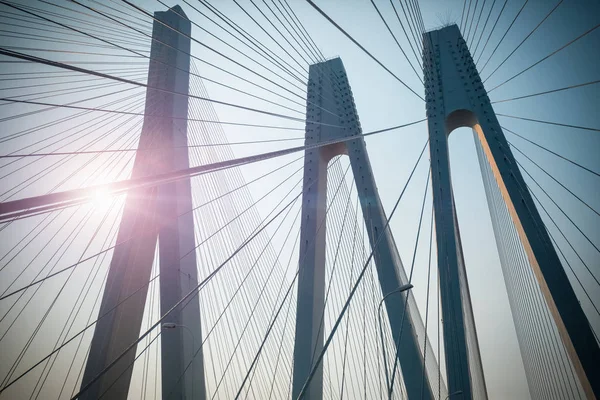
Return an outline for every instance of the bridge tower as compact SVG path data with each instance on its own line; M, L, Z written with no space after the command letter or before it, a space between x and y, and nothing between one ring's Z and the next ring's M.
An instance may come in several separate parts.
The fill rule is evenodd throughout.
M588 398L600 398L600 351L586 317L571 286L505 138L465 42L457 26L451 25L438 30L425 33L423 37L423 62L425 75L426 104L428 123L435 220L447 373L448 393L461 393L463 399L486 398L485 386L470 301L468 286L452 189L448 150L448 136L455 128L468 127L473 129L489 164L543 295L582 387Z
M190 179L184 179L156 187L135 189L128 193L108 276L99 313L101 318L96 325L82 383L82 389L91 382L139 337L157 242L160 268L160 312L162 316L198 284L196 262L193 218ZM189 168L187 144L187 127L191 25L180 6L175 6L167 11L154 13L153 36L150 58L144 122L131 178L154 175ZM205 399L205 386L202 351L191 361L202 338L198 298L194 299L171 312L165 321L182 328L165 330L161 334L162 397L177 399ZM95 399L103 394L110 399L127 399L136 350L135 346L81 395L86 399ZM183 373L190 361L192 365ZM126 298L122 305L115 306Z
M333 157L344 154L349 157L357 188L371 246L375 248L374 254L379 282L384 296L408 282L390 230L384 229L386 218L377 190L364 139L356 139L350 141L305 151L299 271L292 398L297 399L323 347L324 334L321 319L324 308L326 245L326 222L327 164ZM340 57L311 65L309 71L305 144L308 145L355 135L361 133L361 128L345 69ZM421 385L424 368L424 362L414 327L413 318L421 318L410 314L412 308L408 307L408 314L404 316L406 296L398 293L387 296L385 302L393 339L400 337L397 353L409 398L421 398ZM323 392L323 363L317 369L305 393L305 399L321 399ZM426 373L422 399L434 399L430 379Z

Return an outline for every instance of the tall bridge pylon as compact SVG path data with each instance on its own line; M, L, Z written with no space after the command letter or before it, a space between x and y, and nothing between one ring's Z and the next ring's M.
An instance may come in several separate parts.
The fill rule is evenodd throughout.
M308 150L305 154L298 288L292 399L298 398L323 346L324 334L322 319L324 308L326 245L327 165L334 156L348 155L355 180L370 244L373 248L378 278L385 301L392 336L396 342L398 358L409 398L433 399L435 391L426 372L422 353L419 347L414 318L421 318L411 313L417 307L406 307L407 294L395 293L400 286L408 282L390 228L386 229L386 217L380 201L364 138L350 141ZM307 117L305 143L308 145L355 135L362 132L356 108L344 66L340 58L310 65L307 95ZM317 369L303 395L307 399L321 399L323 395L323 363ZM424 381L424 391L420 391ZM414 302L411 296L409 302Z
M600 398L600 351L589 324L554 248L503 133L465 42L457 26L451 25L438 30L424 33L423 63L425 74L426 103L430 144L430 152L441 299L448 389L448 394L461 393L462 399L485 398L485 385L470 300L469 291L452 188L448 149L448 136L455 128L468 127L473 129L493 174L543 296L583 390L588 398Z
M132 349L105 373L101 372L139 337L150 278L158 241L160 280L160 312L163 316L182 298L198 285L193 218L190 180L188 178L154 187L135 189L129 192L119 229L116 246L111 263L100 309L101 317L96 326L82 384L83 388L102 373L101 377L82 394L84 399L95 399L102 395L112 399L127 399L136 350ZM180 7L176 6L167 11L154 13L153 36L150 58L144 122L132 174L132 179L189 168L187 129L191 24ZM197 349L202 337L198 297L194 297L170 313L167 321L180 329L167 329L161 334L162 397L177 399L188 398L205 399L205 383L202 351ZM128 300L117 306L124 299Z

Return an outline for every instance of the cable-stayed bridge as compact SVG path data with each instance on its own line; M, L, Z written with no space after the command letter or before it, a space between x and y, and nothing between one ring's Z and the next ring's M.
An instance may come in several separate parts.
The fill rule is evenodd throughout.
M597 398L600 392L599 307L599 138L597 55L600 6L582 0L573 4L477 0L433 5L411 0L374 1L350 5L280 0L217 2L213 1L32 1L0 1L0 89L1 157L0 240L0 398L225 398L461 398ZM472 131L473 141L459 139L465 129Z

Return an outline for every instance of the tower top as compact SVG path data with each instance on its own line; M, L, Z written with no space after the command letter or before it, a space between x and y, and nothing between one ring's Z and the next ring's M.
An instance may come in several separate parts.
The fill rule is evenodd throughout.
M429 30L425 31L424 34L425 35L429 33L435 32L439 32L447 30L456 30L460 31L460 30L456 23L448 24L441 25Z
M154 14L175 14L175 16L181 17L187 19L185 20L189 20L189 19L183 10L181 6L177 5L174 6L165 11L159 11Z

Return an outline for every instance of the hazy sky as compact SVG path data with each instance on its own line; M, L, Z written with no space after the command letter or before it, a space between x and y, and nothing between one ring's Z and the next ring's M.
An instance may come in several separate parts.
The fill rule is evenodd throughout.
M471 133L468 129L458 129L450 137L452 177L476 322L489 395L495 399L527 399L528 393L514 328ZM424 104L352 43L304 1L290 0L291 5L325 57L340 56L344 63L364 133L425 118ZM495 101L597 80L600 60L600 31L596 31L491 93L490 98ZM525 43L484 85L489 90L600 23L600 3L593 1L574 0L564 2ZM317 2L328 15L420 95L424 89L368 0L334 1L325 0ZM380 195L386 211L390 211L427 137L426 123L370 137L366 140ZM600 124L600 89L597 84L583 88L493 105L497 113L598 128ZM595 132L498 117L502 125L596 171L600 170L600 138ZM600 188L597 178L507 133L507 138L596 209L600 208ZM410 265L419 215L423 183L427 174L427 163L421 163L398 213L390 224L406 269ZM600 243L600 225L596 216L524 158L516 155L519 160L594 243ZM530 0L481 75L483 81L559 1ZM600 267L600 257L594 249L547 198L534 185L534 191L591 269L597 273ZM459 0L422 0L420 4L426 28L433 29L445 23L460 21L463 2ZM302 116L231 91L205 81L211 98L296 116ZM600 291L575 255L542 211L543 219L593 298L600 299ZM297 123L215 105L220 120L303 127ZM231 142L303 136L302 131L271 131L224 126ZM477 67L483 67L492 51L525 1L510 0ZM417 251L413 292L422 311L425 303L427 247L424 240ZM219 9L265 43L271 43L261 30L231 1L213 1ZM196 43L192 43L192 54L254 80L247 71L229 63ZM415 61L389 2L378 0L377 4L410 58ZM200 74L256 93L256 89L246 83L233 80L222 73L195 61ZM192 27L192 36L237 59L238 55L196 27ZM243 168L243 175L249 180L285 162L278 160ZM232 148L237 157L283 147L300 142ZM189 18L233 43L231 39L185 4L181 4ZM579 297L594 329L600 332L600 319L586 299ZM163 10L164 6L153 0L135 2L150 11ZM503 2L497 0L483 42ZM261 215L266 215L275 200L259 204ZM479 1L485 19L492 0ZM427 199L425 224L428 228L431 202ZM22 194L41 194L33 189ZM265 97L277 101L276 97L263 93ZM432 327L428 334L438 335Z

